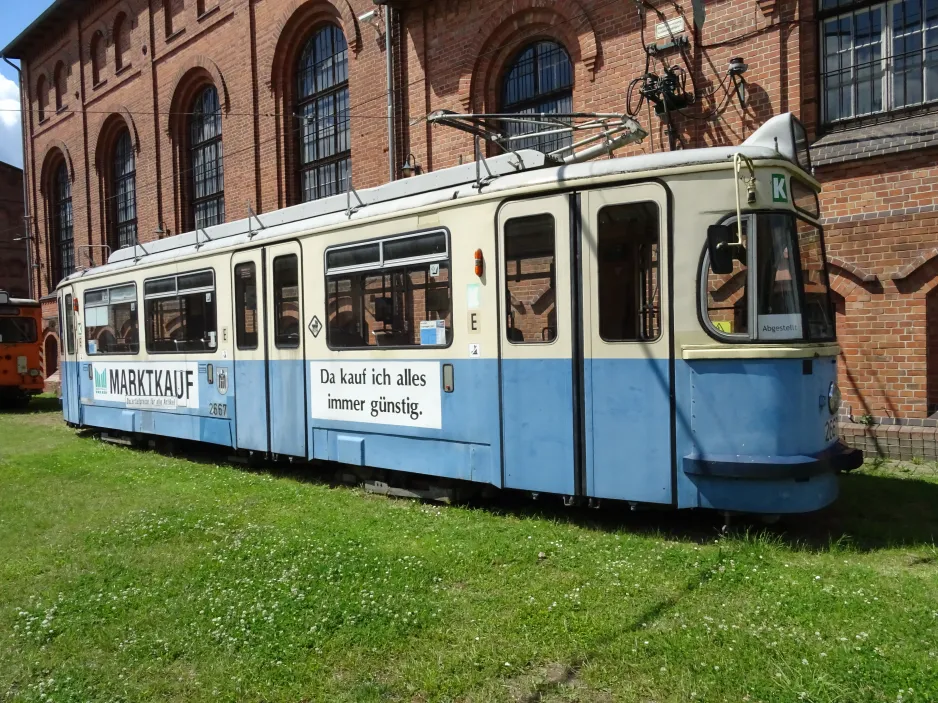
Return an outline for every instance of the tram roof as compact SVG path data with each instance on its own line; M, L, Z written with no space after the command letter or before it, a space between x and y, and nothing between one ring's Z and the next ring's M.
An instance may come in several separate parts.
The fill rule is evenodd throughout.
M552 166L541 152L530 150L521 150L361 190L342 194L240 219L200 230L117 250L111 254L107 264L72 274L62 282L78 280L90 273L99 274L131 268L137 263L150 264L169 261L198 252L208 253L241 244L254 243L366 218L458 200L483 193L506 192L532 186L558 184L611 175L658 171L730 162L737 153L754 160L783 158L798 165L798 156L793 127L796 121L790 112L770 119L738 147L715 147L656 153ZM476 184L480 173L484 181L481 188Z

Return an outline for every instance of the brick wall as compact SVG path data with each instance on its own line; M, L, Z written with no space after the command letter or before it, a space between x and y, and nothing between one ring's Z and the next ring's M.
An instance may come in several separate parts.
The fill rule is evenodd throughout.
M22 241L14 241L24 235L23 170L0 161L0 290L4 290L14 297L28 297L26 243Z
M648 43L655 41L655 23L680 16L693 29L692 5L656 4L663 16L625 0L430 0L408 4L392 34L396 89L395 153L389 157L386 124L384 8L362 0L101 0L75 3L22 49L31 110L27 117L29 196L40 261L38 294L45 295L55 286L54 248L51 243L52 173L65 162L71 183L78 265L101 261L110 221L111 155L117 133L129 128L135 151L138 236L142 242L189 229L190 164L186 145L186 116L196 91L210 83L217 88L222 108L225 211L229 219L282 207L297 202L296 59L311 33L328 22L340 28L348 43L352 184L360 189L387 181L390 158L395 166L411 155L424 172L473 159L472 136L427 124L425 117L437 109L491 111L500 109L501 80L507 64L533 40L551 40L564 46L573 64L573 110L622 113L628 103L628 84L646 68L639 29ZM933 290L938 277L937 149L922 150L819 167L816 175L826 185L822 200L843 351L841 375L847 410L855 416L923 418L938 407L937 301ZM738 144L775 113L794 111L813 135L819 135L817 35L814 0L732 0L705 4L706 19L700 31L688 31L686 49L665 48L650 66L660 74L662 62L690 67L687 84L699 97L674 123L676 139L687 147ZM644 104L637 116L653 137L619 154L666 149L668 137L663 123ZM748 63L746 107L741 107L725 76L729 59L740 56ZM376 26L356 20L363 12L378 9ZM58 77L61 110L55 110Z

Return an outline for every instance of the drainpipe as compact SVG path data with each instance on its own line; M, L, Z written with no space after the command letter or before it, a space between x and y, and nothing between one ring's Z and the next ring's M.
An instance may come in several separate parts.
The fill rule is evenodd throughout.
M26 93L22 78L22 71L3 54L2 59L17 72L20 91L21 105L21 114L23 177L24 219L26 251L27 257L27 283L30 299L33 295L33 283L32 252L30 228L31 219L29 215L28 182L26 176L27 159L26 144Z
M386 61L387 103L388 144L389 160L389 181L394 181L396 174L394 126L394 102L392 41L391 37L392 25L392 9L390 5L385 5L385 39Z

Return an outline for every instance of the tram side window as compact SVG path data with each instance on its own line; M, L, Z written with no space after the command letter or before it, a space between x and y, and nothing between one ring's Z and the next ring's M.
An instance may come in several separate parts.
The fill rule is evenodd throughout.
M707 271L706 310L709 321L713 328L721 333L733 335L749 335L747 252L749 248L748 238L751 220L745 217L740 238L742 246L740 256L733 261L733 270L726 274L716 274L708 266ZM737 231L737 222L728 223L735 237Z
M114 287L87 291L84 296L84 317L86 350L89 355L124 354L136 354L139 350L138 318L136 296L136 284L133 283Z
M239 264L234 268L235 288L236 320L236 342L239 350L252 350L258 348L257 305L257 281L255 264L252 262Z
M555 224L552 215L543 214L512 219L506 222L504 230L505 243L506 317L507 341L517 344L548 343L557 337L557 318L555 276Z
M65 318L66 328L67 354L71 355L75 353L75 325L72 295L68 293L65 298Z
M217 349L216 304L213 270L195 272L147 280L144 284L145 316L147 331L147 351L153 353L213 352Z
M327 341L332 348L448 346L452 340L452 301L448 239L445 231L435 231L326 250L327 319Z
M279 348L298 348L300 339L298 261L296 254L285 256L276 257L273 262L274 302L275 338L275 345Z
M598 260L599 330L604 341L647 341L656 339L660 335L661 321L659 274L659 215L657 205L649 201L604 207L599 213L597 254Z

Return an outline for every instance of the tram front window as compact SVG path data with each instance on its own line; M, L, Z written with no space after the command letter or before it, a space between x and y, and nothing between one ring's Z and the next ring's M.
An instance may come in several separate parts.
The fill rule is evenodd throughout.
M730 274L714 274L707 261L706 291L701 291L702 302L706 305L706 316L712 331L719 335L744 340L796 340L821 341L834 339L834 327L821 230L812 224L781 212L744 216L741 240L743 252ZM754 268L756 289L754 296L747 290L753 282L750 268Z

